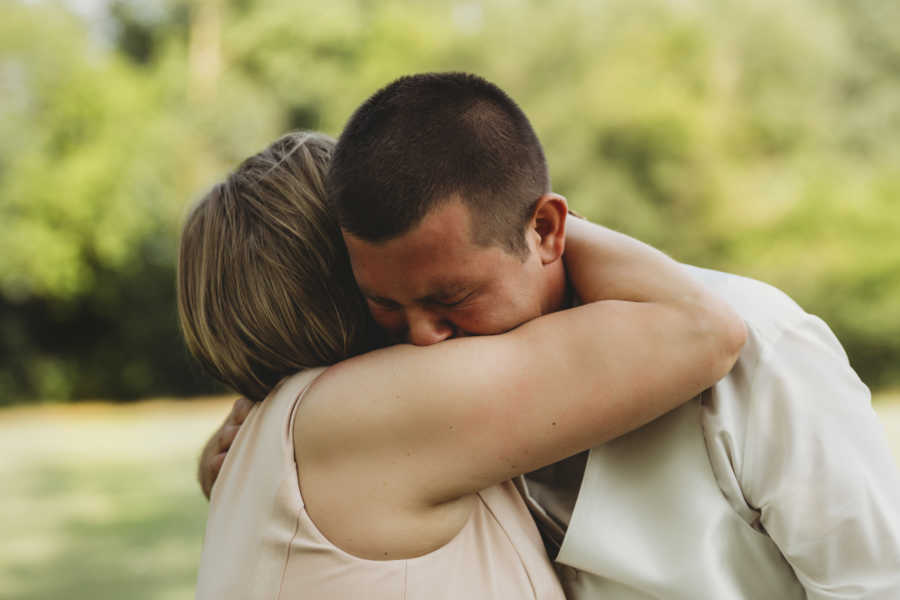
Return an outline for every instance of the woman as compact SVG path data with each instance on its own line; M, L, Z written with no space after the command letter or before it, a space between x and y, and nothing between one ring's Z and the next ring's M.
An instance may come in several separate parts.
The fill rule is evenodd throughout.
M367 311L355 287L339 230L324 205L323 179L334 143L323 135L288 134L242 165L195 206L183 230L179 261L179 307L187 345L209 371L256 403L233 444L213 490L197 593L198 598L299 597L324 598L562 598L561 591L526 508L509 480L627 432L696 395L726 373L735 360L745 337L741 321L665 256L626 237L572 218L567 238L566 270L585 305L535 319L503 335L451 340L427 348L400 345L349 358L372 345ZM627 298L601 300L610 288L602 278L626 271L633 282Z

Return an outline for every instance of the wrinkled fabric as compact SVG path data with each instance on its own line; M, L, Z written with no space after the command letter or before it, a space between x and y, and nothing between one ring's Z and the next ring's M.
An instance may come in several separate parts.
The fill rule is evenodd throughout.
M569 599L652 599L876 599L900 599L900 477L866 387L853 372L839 343L823 321L806 313L780 291L751 279L690 267L692 273L731 304L747 322L749 339L732 373L696 399L639 430L591 450L582 478L569 477L568 487L580 488L574 507L564 501L572 495L564 482L556 502L529 493L528 477L522 486L546 538L561 545L557 559L559 573Z

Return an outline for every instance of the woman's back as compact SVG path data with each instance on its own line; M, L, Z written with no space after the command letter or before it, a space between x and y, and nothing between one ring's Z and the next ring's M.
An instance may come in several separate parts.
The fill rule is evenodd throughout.
M562 599L563 595L532 519L513 485L508 481L479 492L470 515L460 531L445 545L419 557L395 560L368 560L351 555L335 546L319 531L306 512L298 482L292 435L296 410L307 387L324 369L313 369L283 380L267 399L254 407L231 448L212 494L197 590L197 599L291 598L295 597L396 599L485 598L535 598Z

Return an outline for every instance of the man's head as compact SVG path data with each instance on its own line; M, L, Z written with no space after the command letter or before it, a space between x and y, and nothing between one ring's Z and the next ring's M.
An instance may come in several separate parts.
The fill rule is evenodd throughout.
M328 193L336 209L357 278L376 320L397 336L405 335L413 343L428 344L456 335L498 333L560 306L566 284L560 257L564 248L565 200L551 193L544 153L535 133L519 107L501 89L471 74L449 73L403 77L373 95L353 115L338 142L328 179Z

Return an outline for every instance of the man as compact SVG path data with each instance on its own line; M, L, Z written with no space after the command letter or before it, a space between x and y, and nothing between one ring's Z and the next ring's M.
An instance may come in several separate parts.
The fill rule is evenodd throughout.
M525 477L520 484L570 598L667 598L900 598L900 479L870 404L868 391L851 369L842 348L823 322L804 312L782 293L761 283L731 275L692 268L693 273L732 304L748 323L749 341L732 373L696 400L636 432ZM566 200L551 192L543 151L525 115L505 93L482 79L466 74L430 74L401 78L367 100L352 117L338 143L329 177L329 194L338 213L356 277L376 321L395 338L424 346L460 335L499 333L576 301L558 261L529 258L525 235L540 240L565 234ZM628 286L627 274L610 281L610 286Z

